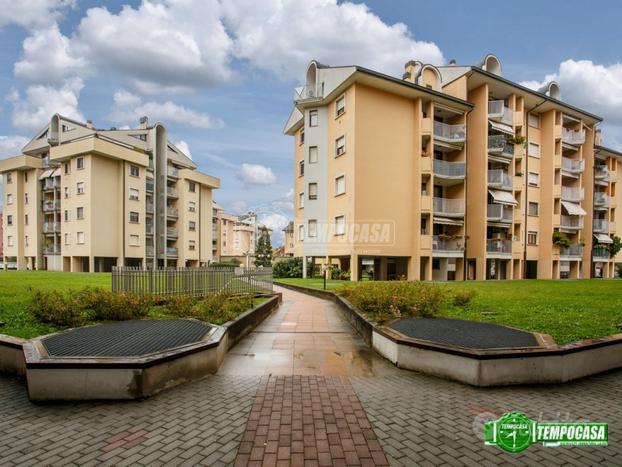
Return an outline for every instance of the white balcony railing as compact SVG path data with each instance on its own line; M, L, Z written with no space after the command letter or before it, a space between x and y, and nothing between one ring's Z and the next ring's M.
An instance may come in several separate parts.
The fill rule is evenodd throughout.
M42 210L45 212L60 210L60 200L46 200L42 202Z
M595 174L594 176L596 180L601 181L609 181L610 177L610 173L608 168L605 166L600 165L602 166L595 166Z
M434 124L434 135L437 139L452 143L463 143L466 139L466 125L462 124L453 124L453 125L435 121Z
M593 231L599 233L604 233L608 232L609 226L609 224L607 220L603 219L594 219L593 222Z
M584 248L583 246L578 244L573 244L575 245L571 245L568 247L560 247L560 256L563 257L573 257L578 258L582 257Z
M464 251L465 246L464 237L454 238L446 236L440 235L436 235L432 237L432 247L433 251L439 252L456 253L460 253Z
M581 202L584 198L584 189L580 187L573 187L561 186L561 196L562 200L574 202Z
M168 207L167 210L167 216L172 217L178 217L178 209L174 207Z
M60 222L45 222L43 225L43 232L46 233L59 233L61 229L60 228Z
M433 198L433 209L434 213L442 216L451 217L464 217L465 206L464 199L457 199L437 198Z
M506 171L499 169L492 169L488 171L488 186L509 190L513 189L513 180Z
M487 220L493 222L498 222L511 223L513 219L513 207L500 204L489 204L487 207Z
M177 247L167 247L166 250L166 254L169 256L176 256L178 255L178 251Z
M54 177L55 178L47 178L44 180L43 189L46 190L50 190L54 189L59 188L60 184L60 182L58 178Z
M442 160L434 159L434 172L435 176L445 177L452 178L464 178L466 174L466 166L464 162L451 162Z
M178 232L176 228L167 228L167 237L174 238L175 238L178 236Z
M154 247L150 245L146 246L146 256L149 257L153 257L154 255Z
M594 206L599 207L605 208L609 206L609 196L604 192L595 192L594 195Z
M176 198L178 195L177 189L173 187L167 187L167 196L169 197Z
M149 235L153 235L154 229L154 228L153 224L146 224L146 234Z
M486 242L486 252L491 253L512 254L512 240L506 239L488 239Z
M300 101L313 100L317 100L323 97L323 83L313 84L309 84L299 87L294 90L294 101L298 102Z
M172 166L168 166L167 169L167 175L170 177L174 178L178 178L179 174L179 172L178 168Z
M502 135L490 135L488 138L488 152L491 154L499 155L509 159L513 159L515 150L514 144L508 142L506 136Z
M585 166L584 160L578 160L570 159L566 157L562 157L562 169L566 172L574 174L583 173Z
M608 261L610 257L610 251L608 248L601 246L597 246L592 249L592 255L594 260L597 261Z
M508 125L513 125L513 111L505 105L503 100L496 100L488 102L488 118L499 121Z
M583 216L579 216L561 215L561 219L560 226L566 229L583 229L584 224L584 220Z
M154 204L149 202L147 202L146 205L146 212L149 213L153 213L154 211Z
M585 141L585 130L578 130L574 131L563 127L562 130L562 141L569 144L576 145L582 145Z
M46 255L59 255L61 251L60 245L56 245L48 244L43 247L43 254Z

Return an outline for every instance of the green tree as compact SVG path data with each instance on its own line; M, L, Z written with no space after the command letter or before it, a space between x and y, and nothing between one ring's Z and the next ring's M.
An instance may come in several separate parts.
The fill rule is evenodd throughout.
M271 267L272 261L272 250L269 230L265 227L261 227L259 231L259 237L256 244L255 257L255 266Z
M613 257L617 255L622 248L622 239L619 237L614 235L612 240L614 241L609 246L610 257Z

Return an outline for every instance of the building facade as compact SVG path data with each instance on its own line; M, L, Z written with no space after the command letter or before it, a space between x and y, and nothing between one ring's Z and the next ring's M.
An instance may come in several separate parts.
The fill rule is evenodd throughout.
M90 122L81 123L54 114L49 123L21 150L23 154L0 161L0 171L4 180L3 207L4 215L4 263L15 264L18 269L39 269L88 272L110 271L113 266L167 267L198 266L212 260L212 190L220 186L219 179L198 172L192 160L168 140L166 128L161 124L149 125L147 118L142 118L139 127L131 130L95 129Z
M293 220L283 229L284 236L283 245L283 256L293 257L295 252L294 226Z
M212 253L214 261L223 262L235 260L248 267L252 266L254 261L256 242L259 227L256 214L251 212L243 215L239 215L228 213L218 204L214 202L213 207L213 232Z
M378 279L447 280L613 277L622 256L611 257L609 247L622 227L615 211L621 195L616 187L618 169L622 161L620 153L603 146L598 128L601 118L563 102L556 82L536 91L503 78L500 59L488 54L478 66L435 66L410 61L401 80L360 67L328 67L312 61L307 70L306 83L294 91L294 107L284 131L294 137L294 254L307 261L339 264L342 270L350 270L353 280L369 277Z

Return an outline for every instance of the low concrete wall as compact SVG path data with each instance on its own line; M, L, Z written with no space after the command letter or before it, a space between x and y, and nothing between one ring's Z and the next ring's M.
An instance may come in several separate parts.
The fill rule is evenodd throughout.
M225 324L227 331L227 349L231 348L256 327L282 302L282 294L277 294L261 304L237 317L236 319Z
M372 335L375 324L367 320L350 302L343 298L334 294L333 295L334 299L348 321L357 332L361 336L368 346L372 346Z
M26 375L26 366L23 351L23 346L26 340L0 334L0 372L22 375Z
M318 289L289 284L286 284L275 281L274 285L306 294L331 301L335 301L336 294L334 292L326 290Z

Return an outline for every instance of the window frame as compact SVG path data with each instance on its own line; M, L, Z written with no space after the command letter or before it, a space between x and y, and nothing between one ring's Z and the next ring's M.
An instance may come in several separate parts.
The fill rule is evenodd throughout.
M342 135L335 139L335 158L339 157L345 154L347 149L346 148L346 135ZM343 144L341 146L339 143L340 140L343 140ZM340 153L340 148L344 148L341 151Z
M136 234L130 234L129 237L129 246L135 247L139 247L140 245L140 235ZM133 241L134 240L137 242L133 243Z
M319 153L318 146L309 146L308 155L308 163L311 164L317 164L319 161ZM313 161L311 156L312 152L315 153L315 161L314 159Z
M140 169L138 166L131 164L130 167L130 176L138 178L140 177ZM133 172L135 171L136 173Z
M541 156L541 147L539 143L532 142L528 142L527 152L529 157L540 158ZM533 146L537 148L537 154L533 154L530 150Z
M304 195L304 191L299 193L299 209L305 208L304 207L304 201L305 197Z
M335 216L334 220L335 222L335 231L334 235L337 236L341 236L345 235L346 231L345 224L345 215L341 215L339 216ZM339 228L340 224L343 229L341 232Z
M309 238L313 238L317 237L317 219L309 219L307 223L307 234ZM313 232L312 229L312 225L313 227Z
M81 195L85 194L85 182L81 181L76 183L76 189L77 195Z
M84 245L86 242L85 232L83 231L80 231L76 232L76 244L80 245ZM82 236L82 240L80 240L80 236Z
M539 236L537 231L528 231L527 234L527 245L532 246L537 246L538 244ZM536 240L533 242L530 241L530 237L534 238Z
M196 230L196 221L189 221L188 226L188 230L192 232L195 232Z
M298 177L304 177L304 160L300 160L302 161L299 161L298 173Z
M79 206L77 207L76 208L76 220L83 220L84 218L84 208L83 206Z
M346 97L345 93L335 99L335 118L338 118L344 114L345 114L346 110ZM340 107L339 102L342 101L344 105Z
M129 211L129 223L134 224L139 224L140 222L140 216L139 212L135 211ZM133 220L133 217L135 217L135 220Z
M304 241L305 236L304 225L305 224L299 224L298 229L299 242L300 241Z
M140 199L140 190L136 188L129 188L128 192L129 200L134 201L139 201ZM135 191L136 195L134 197L133 194Z
M334 178L335 183L334 187L335 193L334 195L335 197L344 195L346 192L346 178L345 174L341 174ZM339 180L343 180L343 189L340 193L339 188Z
M539 202L529 201L528 202L527 210L528 216L537 217L539 216ZM535 206L536 208L536 213L534 214L531 213L531 206Z
M84 168L84 157L80 157L76 158L76 170L83 170Z
M319 124L319 113L318 109L311 109L313 110L309 110L309 127L317 127Z
M539 187L540 185L540 177L539 173L533 172L528 172L528 177L527 175L528 181L528 186L535 187ZM531 181L531 177L534 176L536 177L536 181L534 182Z

